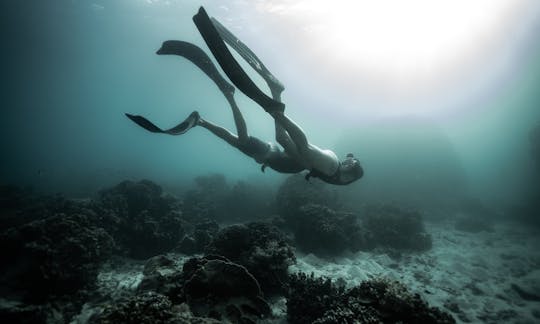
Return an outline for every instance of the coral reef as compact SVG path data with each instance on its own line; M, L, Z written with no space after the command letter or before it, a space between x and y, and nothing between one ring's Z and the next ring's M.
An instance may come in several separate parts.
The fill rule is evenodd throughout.
M222 257L207 257L184 262L159 254L177 247L187 253L204 252L220 229L214 220L198 220L192 225L182 217L181 206L177 200L163 194L159 186L147 180L137 182L125 181L111 188L100 191L96 199L77 201L65 199L60 196L44 197L10 186L0 188L5 194L0 202L1 220L0 246L5 250L5 269L0 280L3 294L7 298L0 306L0 313L16 321L47 322L56 317L65 322L78 312L94 286L100 267L112 254L142 259L157 255L146 262L144 276L137 289L138 295L127 301L114 303L115 309L105 309L101 322L124 320L128 321L139 312L146 312L149 317L140 317L141 321L156 322L177 321L166 314L168 309L186 302L200 314L236 321L253 322L270 314L269 306L263 299L259 283L247 269ZM249 225L254 246L248 246L239 259L259 270L260 277L269 282L278 276L285 277L288 264L294 260L294 255L277 230L263 225ZM240 197L250 190L246 187L237 187L228 197ZM204 188L211 187L215 181L202 178L198 180ZM152 313L151 309L163 309L164 318ZM115 299L119 296L106 294L102 297ZM184 232L188 233L180 244Z
M380 204L378 205L368 205L365 210L365 214L362 220L362 226L366 233L365 241L368 247L373 248L377 247L390 248L398 250L413 250L420 251L432 249L432 240L430 235L425 232L422 216L417 210L401 208L390 204Z
M220 174L212 174L210 175L195 177L196 188L188 191L184 196L183 207L185 218L190 221L195 222L200 219L209 219L221 222L240 222L269 217L270 211L269 205L273 202L267 197L273 197L272 193L269 189L256 186L250 184L242 181L235 183L232 188L228 185L224 176Z
M269 306L263 298L263 294L257 281L243 266L218 258L205 258L201 259L189 259L184 266L184 274L186 278L184 289L187 303L194 314L198 316L210 317L220 320L228 320L234 323L253 323L270 315L271 311Z
M35 219L36 213L31 212L32 209L39 209L39 205L31 192L12 185L0 185L0 232L11 227L21 225ZM38 215L43 215L41 211Z
M380 321L387 323L405 322L406 323L454 323L455 321L449 314L442 311L437 308L431 307L417 294L412 294L404 285L399 282L382 278L378 278L363 282L346 293L349 305L354 304L363 303L376 310Z
M196 188L188 191L185 195L183 201L183 209L186 219L190 221L195 221L201 219L221 220L224 216L222 213L224 202L229 188L223 175L219 174L212 174L210 175L195 177Z
M314 204L307 204L299 208L294 217L289 217L288 225L294 233L296 245L303 251L325 256L337 255L345 251L351 251L356 252L364 245L362 232L358 222L357 216L353 214L337 212L325 206Z
M185 280L182 265L171 258L163 255L158 255L148 260L145 265L143 271L144 276L138 287L138 292L155 292L164 295L169 298L169 300L175 304L179 304L185 301L185 297L183 291L183 285Z
M303 251L325 257L338 255L346 251L356 252L360 250L367 250L379 247L400 250L414 250L419 251L431 249L431 236L425 232L422 217L418 211L410 209L403 209L391 204L371 205L367 206L361 223L356 215L346 212L341 212L336 209L340 207L339 199L322 184L307 184L300 176L293 176L288 178L278 191L276 202L279 217L274 218L274 223L284 229L290 230L294 235L296 246Z
M67 199L61 195L39 195L28 189L24 189L10 185L0 185L0 232L11 227L20 226L35 220L42 220L60 213L71 214L82 214L89 215L89 211L84 202L79 202Z
M142 293L153 292L165 296L172 304L177 305L186 303L195 315L233 322L252 323L271 314L269 306L263 298L263 294L259 284L253 275L244 267L230 261L225 257L214 255L208 255L201 258L192 258L181 264L166 256L156 256L147 262L144 269L144 277L137 290Z
M189 234L185 235L176 248L176 251L186 254L202 253L205 249L212 241L214 237L219 231L219 224L213 220L207 219L199 222L194 225L192 229L186 228L186 231L190 232Z
M281 215L287 223L291 217L290 222L294 223L294 217L301 207L307 204L314 204L323 205L335 209L339 206L339 199L336 191L332 191L329 186L322 182L315 179L308 182L301 173L287 178L279 188L276 195L276 209L279 215Z
M134 296L105 306L100 314L90 319L89 323L104 324L129 323L152 324L176 324L180 323L205 324L220 323L219 321L208 318L202 318L193 316L187 307L173 305L169 299L165 296L151 292L147 292L140 295Z
M100 191L98 200L91 206L100 219L100 223L114 238L120 253L139 259L145 259L169 251L174 248L184 233L182 216L179 210L178 202L174 198L163 195L161 187L148 180L143 180L138 182L125 181L112 188Z
M46 307L41 305L28 305L17 302L0 303L0 317L4 323L30 323L43 324L47 323L48 314Z
M338 286L332 283L330 279L319 277L314 277L313 273L309 276L304 273L299 273L295 274L291 274L288 283L289 289L287 295L287 319L289 323L312 323L316 320L324 316L325 312L337 306L338 300L343 294L346 289L342 286Z
M257 279L266 293L273 293L281 291L288 277L287 270L289 266L295 262L295 257L292 249L287 242L283 234L273 225L261 222L253 222L242 225L232 225L221 230L214 239L207 249L207 253L222 255L234 262L246 267L250 273L254 275Z
M455 323L454 319L449 314L442 311L437 308L429 307L425 301L417 294L410 293L407 288L398 282L385 279L374 279L363 282L359 285L350 289L346 289L333 283L328 279L309 276L303 273L292 274L289 283L290 287L287 299L287 318L290 323L375 323Z
M37 304L32 304L12 299L11 300L0 298L0 320L4 323L38 324L63 323L72 323L71 319L79 313L82 305L87 297L87 291L82 294L67 295L60 297L56 297L49 301Z
M263 198L245 211L234 205L256 196L249 185L238 183L230 189L222 177L199 178L199 188L205 188L197 204L216 207L214 218L201 218L205 213L185 217L186 204L164 194L159 186L149 181L126 181L100 192L95 199L71 200L58 196L38 196L29 191L7 186L0 187L0 191L5 194L0 200L0 246L5 252L5 260L0 278L0 317L7 322L38 323L82 322L99 323L213 323L224 322L253 323L279 320L285 315L284 294L287 301L287 317L290 323L454 323L449 315L429 306L417 295L410 292L400 283L383 279L371 279L351 288L345 288L345 279L336 279L340 284L300 273L289 276L288 269L296 261L291 241L302 251L324 256L335 256L349 250L355 251L381 247L390 251L425 250L431 248L431 238L425 231L419 211L388 205L369 205L362 216L339 211L339 205L330 192L315 182L307 190L314 190L312 197L305 195L303 178L297 177L289 184L298 190L298 196L277 198L275 206L268 206ZM538 273L523 271L505 287L521 303L537 302ZM506 309L486 310L472 315L453 299L443 304L461 320L505 321L519 314ZM281 210L272 223L256 222L220 227L216 220L232 211L236 214L226 220L238 220L264 208L260 215L269 215L278 205ZM329 261L307 255L297 267L321 267L321 274L336 269ZM343 263L343 276L370 276L369 265ZM492 216L492 212L473 201L462 203L461 211ZM424 265L436 262L430 255L417 254L406 262ZM375 265L394 269L406 266L391 258L374 261ZM416 280L423 284L428 272L415 269L404 281ZM192 253L206 253L204 257L185 259ZM274 314L264 296L272 297ZM210 197L222 197L223 201L211 201ZM290 189L285 185L280 194ZM529 311L528 317L539 316Z
M164 296L152 292L148 292L137 296L135 296L124 301L117 302L110 305L106 305L100 315L95 317L91 322L106 324L111 323L171 323L175 314L172 310L172 303Z
M104 229L95 226L85 215L77 214L59 214L42 220L37 220L18 227L11 228L0 235L0 245L4 253L4 260L6 267L2 276L3 284L20 293L23 292L23 299L33 301L41 301L53 294L57 295L74 293L93 284L97 275L100 264L109 258L112 252L113 240Z

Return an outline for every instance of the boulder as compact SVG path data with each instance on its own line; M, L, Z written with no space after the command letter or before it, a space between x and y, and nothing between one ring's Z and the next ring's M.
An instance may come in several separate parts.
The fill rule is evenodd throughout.
M207 249L207 253L222 255L234 262L246 267L251 274L253 274L260 284L265 293L274 293L281 292L283 289L288 277L287 268L296 261L293 250L289 245L284 235L274 226L270 224L261 222L254 222L241 225L234 225L226 227L219 231L212 242Z

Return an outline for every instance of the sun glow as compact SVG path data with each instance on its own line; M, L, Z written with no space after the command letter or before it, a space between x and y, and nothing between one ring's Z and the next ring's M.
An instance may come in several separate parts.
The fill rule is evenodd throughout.
M327 70L340 76L342 80L355 78L351 75L361 75L371 83L375 82L407 92L414 87L424 86L452 78L482 61L491 52L495 55L509 45L504 42L515 29L517 19L526 12L529 0L453 0L449 1L435 0L357 0L353 1L303 0L260 1L259 9L277 16L284 22L288 22L296 26L295 36L309 51L314 60L324 60Z

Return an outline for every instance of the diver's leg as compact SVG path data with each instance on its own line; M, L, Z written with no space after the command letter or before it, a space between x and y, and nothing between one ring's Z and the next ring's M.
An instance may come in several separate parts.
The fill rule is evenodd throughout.
M289 118L282 112L275 112L270 115L274 118L276 123L282 126L288 134L294 143L297 151L300 155L305 156L308 152L309 148L309 144L306 136L303 130L293 121ZM276 129L276 136L278 135L277 132L277 126Z
M201 118L200 118L198 122L198 125L205 128L211 132L215 135L222 139L232 146L236 148L238 148L240 143L239 138L235 135L224 128L214 124L208 121Z
M299 162L304 162L298 151L294 142L290 136L280 123L275 120L275 128L276 140L284 149L287 154L291 157Z
M272 114L277 124L281 125L286 131L290 137L296 149L297 156L291 155L298 162L302 164L305 168L310 170L315 169L329 176L334 175L339 165L339 161L334 152L327 150L323 150L316 146L309 143L302 129L295 123L281 112L277 112Z
M241 112L237 104L232 96L228 96L227 99L231 107L232 112L238 135L238 138L240 142L244 142L248 140L248 136L247 127L245 121Z

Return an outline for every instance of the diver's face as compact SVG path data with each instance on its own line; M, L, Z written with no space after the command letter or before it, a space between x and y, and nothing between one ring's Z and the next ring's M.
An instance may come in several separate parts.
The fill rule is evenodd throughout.
M359 179L363 176L363 171L358 160L352 157L348 157L342 161L340 168L341 168L340 177L341 182L345 183L349 183L355 181Z

